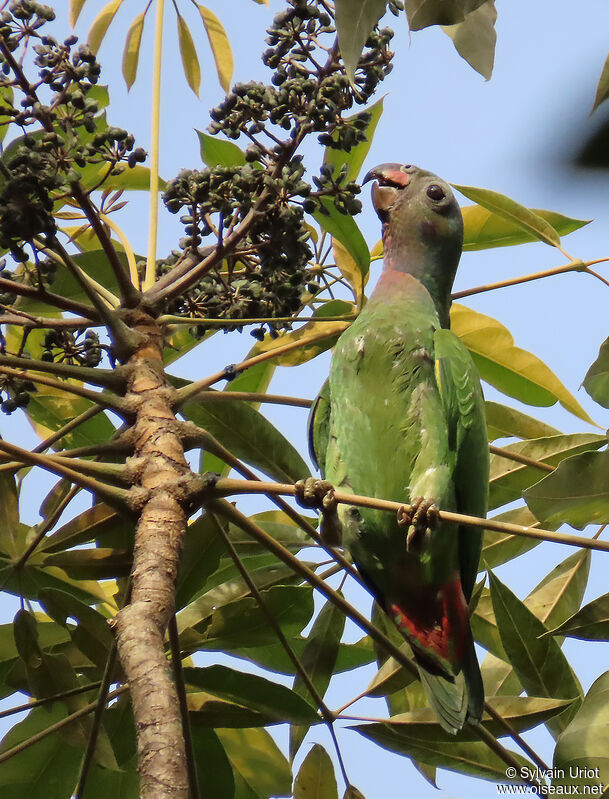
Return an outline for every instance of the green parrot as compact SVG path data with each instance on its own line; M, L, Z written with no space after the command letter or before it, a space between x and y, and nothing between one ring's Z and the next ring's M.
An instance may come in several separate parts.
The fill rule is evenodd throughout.
M483 712L484 692L469 621L468 606L479 565L481 532L439 520L438 508L482 517L486 515L489 460L484 404L479 378L469 352L449 328L451 291L462 248L463 230L461 211L447 182L415 166L390 163L372 169L363 181L373 180L372 202L382 223L385 265L373 294L353 324L338 338L328 379L313 407L310 422L311 454L325 481L310 479L301 486L301 499L316 502L323 512L322 532L333 545L341 541L377 602L393 620L412 648L428 698L445 729L456 734L466 722L479 723ZM395 516L383 511L334 504L333 489L411 504Z

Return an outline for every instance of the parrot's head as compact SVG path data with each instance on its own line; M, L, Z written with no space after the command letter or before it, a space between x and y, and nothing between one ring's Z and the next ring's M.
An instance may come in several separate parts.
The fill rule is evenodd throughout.
M365 177L363 183L373 180L372 195L373 205L383 225L383 237L391 239L396 244L408 244L417 241L434 249L448 247L461 251L463 232L463 224L460 208L448 183L431 173L409 164L386 163L373 168Z
M448 328L451 291L463 245L463 221L459 206L448 183L431 173L412 165L386 163L372 169L365 177L363 183L373 179L372 202L383 225L384 270L410 273L421 281L433 298L443 326Z

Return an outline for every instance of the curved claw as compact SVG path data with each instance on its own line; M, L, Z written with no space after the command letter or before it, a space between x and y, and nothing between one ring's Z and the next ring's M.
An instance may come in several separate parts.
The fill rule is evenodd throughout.
M419 553L428 539L431 531L437 524L439 520L439 507L432 498L415 497L412 501L408 510L403 506L397 511L398 524L407 528L406 541L406 547L408 551Z
M329 546L339 546L342 539L342 524L337 512L337 503L334 493L334 486L328 481L311 477L298 481L295 485L295 497L300 506L319 510L322 515L320 527L320 533L323 540Z

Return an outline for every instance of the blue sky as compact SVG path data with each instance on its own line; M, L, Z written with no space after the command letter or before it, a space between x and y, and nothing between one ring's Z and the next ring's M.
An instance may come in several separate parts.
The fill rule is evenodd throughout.
M609 191L605 174L571 169L567 162L569 144L592 129L596 121L588 119L597 81L609 47L609 8L604 0L590 0L586 3L498 0L498 45L493 79L487 83L457 55L450 40L437 28L409 34L404 18L387 17L386 23L396 30L394 71L381 88L387 94L384 111L365 168L391 160L418 164L453 182L495 189L531 207L547 208L595 222L565 239L566 250L583 259L609 256ZM603 429L609 425L608 412L593 403L579 386L607 333L608 288L587 275L571 274L468 298L465 303L500 320L511 330L518 345L535 353L553 369ZM200 101L186 87L177 50L173 9L168 2L164 69L161 174L171 178L181 168L201 165L194 128L204 129L208 123L208 109L222 98L200 21L188 12L201 52L203 79ZM148 148L150 80L151 15L144 37L144 54L136 86L127 94L120 73L122 38L133 17L143 6L142 0L127 0L100 51L103 82L110 84L109 120L134 132L139 145ZM408 761L378 750L352 733L342 734L350 777L368 799L407 795L413 778L418 799L438 795L415 774ZM272 1L270 9L247 0L235 0L230 4L209 0L208 4L226 25L235 56L235 80L266 79L267 71L260 62L265 28L282 3ZM465 254L457 277L456 290L560 265L566 260L558 251L541 243ZM176 364L175 372L196 379L239 359L254 342L247 333L213 337L209 343ZM544 544L517 563L499 570L499 574L522 597L554 566L571 552L568 548ZM328 373L328 355L296 369L278 369L270 391L312 398ZM609 646L569 642L564 645L586 689L605 668ZM438 781L445 797L494 797L493 784L442 773ZM135 198L120 222L138 252L146 251L147 205ZM271 410L269 415L301 451L305 451L306 412L297 409ZM557 405L549 409L527 409L565 432L591 430ZM175 246L180 233L176 218L162 211L159 247L161 256ZM358 220L371 247L379 237L379 225L364 189L364 212ZM605 554L594 553L588 597L604 593ZM102 0L87 0L77 32L83 37ZM28 430L3 416L0 429L14 437L17 428L22 442L33 440ZM551 750L550 738L542 730L530 738L546 757ZM322 154L311 147L309 164L314 170ZM65 20L64 3L58 2L59 18ZM354 693L369 678L358 676ZM490 390L487 397L502 400ZM609 266L599 268L608 277Z

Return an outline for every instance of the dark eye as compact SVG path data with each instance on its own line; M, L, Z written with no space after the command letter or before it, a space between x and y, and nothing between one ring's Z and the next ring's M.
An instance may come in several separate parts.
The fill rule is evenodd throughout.
M444 199L446 195L444 191L440 186L436 184L431 184L427 189L427 196L432 200L436 201L440 201Z

